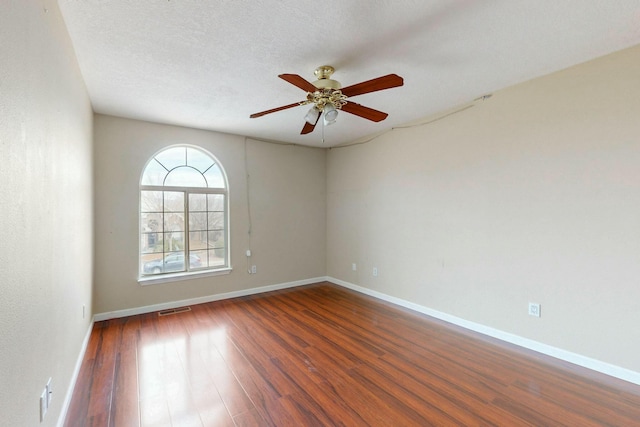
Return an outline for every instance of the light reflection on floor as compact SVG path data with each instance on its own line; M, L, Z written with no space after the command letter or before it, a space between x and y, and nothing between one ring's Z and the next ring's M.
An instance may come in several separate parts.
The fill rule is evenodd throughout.
M226 374L215 380L215 367L225 363L224 358L227 353L227 334L226 327L218 327L212 330L208 324L206 330L193 332L186 336L182 335L175 338L157 341L142 334L138 344L138 377L141 426L196 426L209 425L217 419L228 417L227 409L220 395L219 389L225 386Z

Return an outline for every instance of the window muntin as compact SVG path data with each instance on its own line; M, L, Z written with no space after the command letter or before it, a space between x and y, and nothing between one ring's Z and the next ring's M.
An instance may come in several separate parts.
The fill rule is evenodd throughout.
M147 164L141 178L140 197L140 250L139 265L141 277L161 276L168 274L177 275L203 271L213 271L229 267L228 233L228 199L226 177L222 168L214 157L204 151L194 147L184 146L175 146L164 150L154 156Z

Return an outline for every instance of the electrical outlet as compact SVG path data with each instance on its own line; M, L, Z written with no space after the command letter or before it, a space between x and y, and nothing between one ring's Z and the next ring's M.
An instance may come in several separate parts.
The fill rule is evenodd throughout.
M529 302L528 309L528 314L535 317L540 317L541 313L541 308L540 304L536 303Z
M357 267L356 263L352 263L352 271L357 271Z
M83 303L82 308L82 318L85 319L86 315L86 307Z
M251 274L256 274L257 272L257 267L256 265L252 265L251 268Z
M374 277L377 277L378 275L378 269L377 267L373 267L373 269L372 273Z

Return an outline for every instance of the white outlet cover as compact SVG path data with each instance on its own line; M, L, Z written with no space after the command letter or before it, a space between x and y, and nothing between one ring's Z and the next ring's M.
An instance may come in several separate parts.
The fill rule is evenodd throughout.
M528 309L528 314L532 316L539 317L540 317L540 311L541 309L540 304L536 303L531 303L530 301Z

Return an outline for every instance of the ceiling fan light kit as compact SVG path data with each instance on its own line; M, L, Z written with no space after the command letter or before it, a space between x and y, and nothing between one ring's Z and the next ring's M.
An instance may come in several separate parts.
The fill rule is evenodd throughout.
M338 115L338 110L342 110L360 117L376 122L384 120L388 114L346 100L350 97L404 85L403 79L395 74L391 74L343 88L339 82L330 78L335 70L333 66L324 65L317 68L314 73L317 78L312 84L297 74L281 74L279 77L307 92L306 100L253 114L249 118L255 118L275 112L301 105L314 104L305 116L305 124L300 134L306 134L313 131L321 115L323 115L323 123L327 125L335 123Z
M326 103L323 110L324 112L324 123L327 124L331 124L335 122L337 118L338 112L335 106L331 103Z
M321 114L321 111L316 108L316 106L313 106L307 113L305 117L305 121L311 125L315 125L319 115Z

